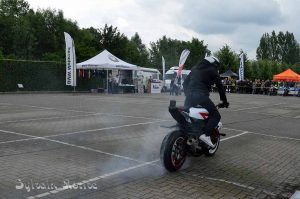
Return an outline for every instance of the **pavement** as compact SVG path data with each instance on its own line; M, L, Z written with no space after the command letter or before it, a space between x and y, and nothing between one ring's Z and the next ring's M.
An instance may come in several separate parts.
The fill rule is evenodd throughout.
M40 94L10 94L0 95L0 198L113 198L224 198L228 199L243 198L290 198L300 187L300 98L296 97L268 96L244 94L227 94L231 108L220 110L224 127L222 131L228 135L222 138L220 146L214 157L188 158L182 169L175 173L167 173L159 161L159 149L164 136L172 130L161 126L172 126L174 122L167 109L170 98L177 100L177 104L183 104L185 96L170 96L166 94L133 94L115 95L82 93L74 94ZM214 93L210 97L217 104L220 97Z

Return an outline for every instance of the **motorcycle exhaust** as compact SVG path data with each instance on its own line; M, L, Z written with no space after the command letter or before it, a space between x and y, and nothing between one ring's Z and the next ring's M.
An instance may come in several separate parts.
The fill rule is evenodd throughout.
M198 144L198 141L196 139L192 138L188 138L187 143L187 145L193 146L192 145Z

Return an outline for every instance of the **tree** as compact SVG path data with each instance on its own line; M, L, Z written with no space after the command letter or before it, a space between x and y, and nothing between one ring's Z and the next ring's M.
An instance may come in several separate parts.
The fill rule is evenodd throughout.
M210 51L207 49L207 45L205 45L203 40L200 41L200 40L196 38L192 38L191 42L187 42L187 47L190 51L190 52L189 56L186 62L186 68L190 68L194 65L201 61L207 55L205 54L210 55Z
M13 54L15 53L14 49L14 45L17 39L15 37L18 31L19 25L20 25L20 21L25 14L27 14L29 7L28 3L22 0L1 0L0 3L0 42L2 45L4 54Z
M220 70L220 73L222 73L229 69L230 69L234 72L237 72L239 67L239 61L238 56L227 44L220 49L220 50L215 53L215 55L220 61L221 66L219 70Z
M179 57L182 50L182 46L180 49L181 42L178 40L174 40L165 36L164 36L155 42L151 42L150 45L150 51L151 57L150 55L151 66L154 68L160 68L161 66L161 57L164 56L166 63L166 67L178 66Z
M32 32L31 20L34 14L33 10L30 10L25 16L21 17L16 20L16 26L14 27L14 31L12 34L13 38L14 38L12 43L11 44L12 51L16 57L23 59L33 59L34 57L34 50L36 43L36 38L33 31Z
M141 39L137 32L136 32L134 36L132 36L128 45L131 47L127 47L132 49L132 53L129 54L129 55L135 64L142 66L149 67L150 64L148 60L149 60L149 53L145 45L143 44Z
M22 0L1 0L0 3L0 12L2 16L11 17L20 17L26 15L29 10L29 5L26 1Z
M264 80L271 79L272 77L271 69L272 67L272 62L267 60L259 60L258 63L260 69L259 71L259 75L260 79Z
M108 26L106 23L104 27L105 28L100 29L100 45L102 49L106 49L116 56L122 59L125 59L126 57L126 49L128 42L128 38L122 33L116 28L118 27Z
M286 32L285 37L286 39L284 47L285 47L284 50L285 52L282 51L282 55L284 52L284 56L282 58L281 62L289 64L294 64L300 61L300 52L299 45L296 40L293 34L293 33Z
M100 40L101 36L100 29L96 29L91 27L87 29L80 29L76 37L74 37L74 41L76 50L76 58L78 62L80 62L88 59L94 56L102 50L103 50L100 45Z
M256 54L257 59L268 59L270 58L269 45L270 38L268 33L265 33L260 40L260 42L259 46L256 51L257 55Z
M300 61L300 54L299 45L296 40L293 34L288 32L284 33L280 31L277 36L275 32L276 31L272 31L271 36L267 33L263 34L262 38L260 39L260 43L258 48L257 49L257 59L266 59L274 61L281 63L285 63L292 64L296 63Z
M168 38L164 35L163 37L154 43L154 42L150 43L150 58L151 64L155 67L161 66L161 56L164 56L166 63L166 67L178 66L179 60L181 53L184 49L186 49L190 50L190 52L189 56L186 61L184 68L189 69L198 62L205 57L205 54L210 54L210 52L207 48L207 45L204 45L204 40L200 41L199 39L195 38L194 38L190 41L181 41L174 39Z

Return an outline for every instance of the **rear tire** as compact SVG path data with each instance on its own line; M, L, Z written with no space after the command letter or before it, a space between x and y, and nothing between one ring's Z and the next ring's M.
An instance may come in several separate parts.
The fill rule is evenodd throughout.
M204 153L206 157L207 156L210 157L214 155L218 149L220 142L220 137L218 129L214 129L210 137L211 137L211 139L212 143L216 146L214 148L206 149L208 148L204 149Z
M184 163L187 155L185 149L186 144L186 140L185 136L181 131L177 130L172 132L167 135L166 136L163 141L160 150L160 155L161 161L166 170L170 172L174 172L180 169Z

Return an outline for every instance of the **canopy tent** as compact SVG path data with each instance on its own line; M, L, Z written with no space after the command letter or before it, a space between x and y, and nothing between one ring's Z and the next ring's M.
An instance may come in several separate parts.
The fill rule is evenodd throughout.
M296 73L292 70L291 69L287 69L287 70L279 74L273 76L273 81L292 82L300 82L300 75Z
M225 72L221 74L220 73L220 77L237 77L239 76L235 73L230 69Z
M118 58L105 49L104 51L103 51L97 55L83 62L77 64L77 69L111 69L132 70L138 70L138 68L137 66L126 62Z

